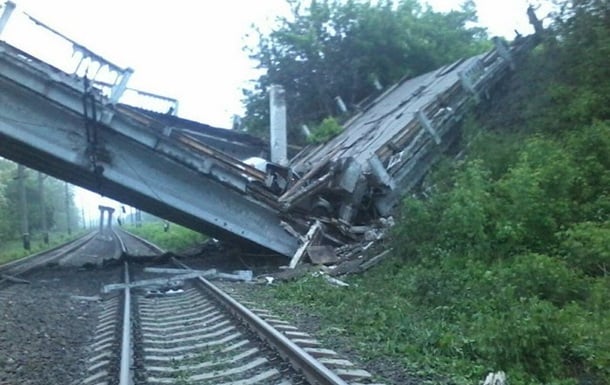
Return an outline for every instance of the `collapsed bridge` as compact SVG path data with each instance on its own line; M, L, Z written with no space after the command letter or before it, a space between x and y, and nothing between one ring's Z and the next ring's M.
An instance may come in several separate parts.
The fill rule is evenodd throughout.
M366 105L344 125L344 131L325 144L305 148L286 165L267 164L266 168L249 166L242 159L267 156L267 147L257 139L234 131L219 129L176 117L177 102L171 99L127 88L132 69L117 66L27 15L35 24L71 44L77 65L71 70L57 67L4 41L0 40L0 155L53 176L217 238L258 245L283 255L292 256L301 251L305 237L314 222L320 233L318 242L336 245L353 238L359 226L380 217L388 216L404 194L420 180L434 161L459 135L457 127L470 102L486 97L490 89L514 67L520 55L534 44L535 36L518 39L510 46L498 39L493 49L484 54L461 60L424 75L397 83ZM164 114L132 106L123 100L130 92L164 103ZM0 39L15 5L9 1L0 10ZM112 74L110 82L95 79L100 71Z

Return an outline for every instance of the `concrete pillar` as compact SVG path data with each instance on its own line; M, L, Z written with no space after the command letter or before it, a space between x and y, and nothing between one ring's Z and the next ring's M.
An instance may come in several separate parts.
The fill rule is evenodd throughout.
M0 35L1 35L16 6L12 1L8 1L4 4L4 8L2 13L0 16Z
M107 230L108 234L111 234L112 224L112 217L114 212L114 208L107 207L106 209L108 213L108 217Z
M98 207L100 211L100 216L99 231L101 235L108 234L109 236L111 235L112 221L112 216L115 210L114 208L106 206L100 205ZM104 224L105 217L106 212L108 214L107 218L107 222L108 223Z
M104 226L104 217L105 211L104 206L100 206L102 205L98 206L100 212L99 229L99 233L102 234L103 234Z
M270 141L271 161L284 166L288 166L287 147L286 118L286 112L285 91L283 87L279 85L272 85L270 88Z

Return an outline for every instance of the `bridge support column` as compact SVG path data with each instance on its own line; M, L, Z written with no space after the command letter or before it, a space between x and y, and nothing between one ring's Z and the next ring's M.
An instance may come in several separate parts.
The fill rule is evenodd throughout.
M98 207L100 211L99 233L103 238L106 234L111 239L112 220L112 216L115 210L111 207L100 205ZM108 213L107 220L107 225L104 224L106 213Z
M110 234L112 226L112 219L114 211L114 209L110 207L108 211L107 209L108 215L107 232Z
M104 216L105 210L101 207L103 206L99 206L100 213L99 228L99 233L101 234L103 233L104 225Z

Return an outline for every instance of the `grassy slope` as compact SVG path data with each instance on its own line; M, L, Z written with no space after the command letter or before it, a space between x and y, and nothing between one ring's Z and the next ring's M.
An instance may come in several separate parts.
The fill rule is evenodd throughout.
M144 238L166 250L176 252L195 246L199 245L206 240L206 236L176 224L171 224L167 232L163 231L163 222L145 222L140 228L132 225L125 226L125 230Z
M610 383L610 222L610 125L602 103L609 78L603 84L583 78L577 79L578 88L569 87L570 72L557 67L557 52L543 47L536 52L505 88L506 95L466 125L466 140L472 144L464 161L442 163L427 181L433 192L427 200L407 199L391 244L395 251L394 258L363 276L347 278L350 288L332 288L318 278L309 277L276 287L269 295L281 306L289 304L319 318L321 330L335 329L352 339L352 345L365 359L389 358L436 382L471 383L480 381L489 371L507 370L511 384L550 383ZM594 74L599 68L591 68L577 76Z
M83 235L86 231L79 231L69 236L63 233L57 234L52 233L49 235L50 243L45 245L40 234L34 236L34 237L31 241L31 250L24 250L23 245L21 240L15 240L2 243L0 251L0 264L6 263L36 253L49 249L77 238Z

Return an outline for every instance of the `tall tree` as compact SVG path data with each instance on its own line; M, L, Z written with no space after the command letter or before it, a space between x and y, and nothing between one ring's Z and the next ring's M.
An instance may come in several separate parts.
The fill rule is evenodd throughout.
M589 124L593 116L601 120L610 119L610 68L608 64L610 56L610 7L607 0L556 0L555 3L560 7L553 26L558 36L558 43L554 45L555 49L555 74L557 82L562 85L553 89L557 104L570 105L569 109L565 108L558 117L559 123Z
M67 220L69 216L71 229L77 228L79 219L78 210L73 201L74 195L72 185L68 187L69 215L66 212L66 194L64 182L51 177L46 177L44 185L44 197L41 197L37 174L28 169L24 171L25 178L21 181L24 183L26 199L28 208L27 213L27 221L29 225L29 232L34 235L44 233L45 229L55 231L65 231L68 227ZM17 176L15 163L0 158L0 242L20 237L20 225L21 221L18 208L20 199L18 185L20 181ZM42 221L46 221L46 225Z
M246 131L263 136L267 136L268 116L268 87L273 84L280 84L286 88L289 133L292 143L302 141L299 128L303 124L319 124L325 117L341 115L335 100L338 95L351 108L357 108L357 104L375 92L376 83L388 86L404 76L415 76L462 57L477 53L486 47L486 32L480 28L470 27L469 23L477 19L473 1L466 1L460 11L439 13L421 5L416 0L348 1L330 0L312 0L306 5L300 0L287 0L291 10L290 17L278 18L278 27L267 35L259 31L259 45L250 48L250 55L265 72L257 79L254 89L244 90L246 111L242 126Z

